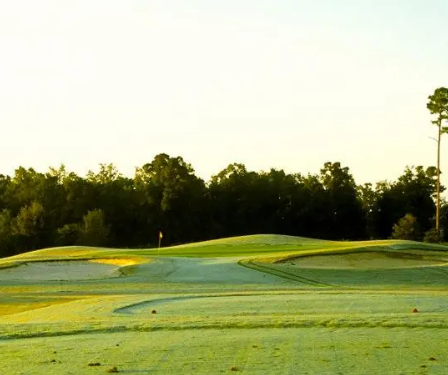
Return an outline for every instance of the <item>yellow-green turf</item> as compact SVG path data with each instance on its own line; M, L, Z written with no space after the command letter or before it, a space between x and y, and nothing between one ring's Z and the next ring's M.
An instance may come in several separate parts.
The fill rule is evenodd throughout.
M275 235L256 235L211 241L160 249L104 249L81 247L44 249L0 260L0 374L100 374L116 368L120 374L215 374L230 373L253 374L448 374L448 247L407 241L336 242ZM104 277L105 263L111 267L111 273ZM64 272L57 272L60 264Z

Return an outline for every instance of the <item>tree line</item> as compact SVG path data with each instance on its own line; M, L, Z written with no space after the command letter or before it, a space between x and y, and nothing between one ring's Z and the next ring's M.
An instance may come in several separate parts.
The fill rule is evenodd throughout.
M172 157L166 154L159 154L149 163L137 168L132 178L123 176L113 164L101 164L98 173L90 171L84 178L64 168L51 168L45 173L19 167L12 176L0 175L0 256L7 256L45 247L75 245L122 247L136 248L157 246L159 230L163 233L163 246L223 237L261 233L273 233L336 240L384 239L394 237L417 240L435 240L435 222L438 172L436 167L407 167L397 181L383 181L373 184L357 185L348 167L344 167L338 162L327 162L317 174L286 173L282 170L274 169L258 172L247 170L244 164L233 163L206 182L194 174L193 167L181 157ZM442 202L440 213L440 229L448 228L448 206Z

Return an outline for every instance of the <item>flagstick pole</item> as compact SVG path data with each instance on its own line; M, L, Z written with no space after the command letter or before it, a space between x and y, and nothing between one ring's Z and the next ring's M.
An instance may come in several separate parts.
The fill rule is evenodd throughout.
M160 249L162 237L160 234L160 233L159 231L159 235L158 250L158 256L160 252Z

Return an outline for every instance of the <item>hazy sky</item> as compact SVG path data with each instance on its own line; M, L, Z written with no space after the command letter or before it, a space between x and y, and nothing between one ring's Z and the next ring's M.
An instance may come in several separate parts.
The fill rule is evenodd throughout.
M64 163L68 169L83 175L90 169L96 170L99 163L114 163L124 175L132 176L135 167L151 161L160 152L182 157L193 165L198 175L206 179L233 162L243 162L250 169L282 168L289 172L317 173L325 161L339 161L350 168L358 182L396 179L407 165L435 165L435 143L429 138L437 133L426 108L427 98L437 87L448 86L448 0L222 0L121 0L24 1L0 0L0 173L11 175L17 166L33 167L39 171ZM448 170L448 140L446 136L441 168Z

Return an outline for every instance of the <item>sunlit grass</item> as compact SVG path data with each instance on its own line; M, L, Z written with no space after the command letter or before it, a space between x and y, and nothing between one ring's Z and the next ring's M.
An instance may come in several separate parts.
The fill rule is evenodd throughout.
M202 242L158 249L114 249L74 247L44 249L0 260L0 268L16 266L49 270L73 260L71 272L77 270L76 263L87 263L92 267L116 266L119 271L117 277L73 280L3 280L0 285L0 349L2 353L2 372L14 374L19 367L25 373L104 373L115 367L122 373L187 374L208 374L232 372L250 374L308 373L321 374L448 373L448 362L443 354L448 351L448 341L445 334L448 327L448 268L443 261L448 258L448 247L396 240L347 242L325 241L288 236L256 235ZM324 268L300 268L300 259L316 255L328 257ZM373 269L368 264L357 267L355 260L375 261ZM391 258L398 268L389 269L386 263ZM348 258L354 261L350 269L342 265ZM38 267L26 266L30 262L40 262Z
M11 298L5 298L3 297L0 303L0 316L11 315L28 311L35 310L48 307L57 305L67 303L76 299L77 298L64 298L58 297L50 299L46 298L35 298L31 297L17 298L19 297Z
M365 241L327 241L298 237L278 235L251 235L245 236L221 239L169 247L164 247L160 249L116 249L81 247L68 247L44 249L26 253L0 260L0 267L26 261L45 260L73 260L133 258L136 263L144 262L149 257L227 257L268 257L273 261L292 256L319 254L327 252L346 252L372 250L383 251L393 251L406 249L435 250L448 251L448 247L440 245L397 240Z

